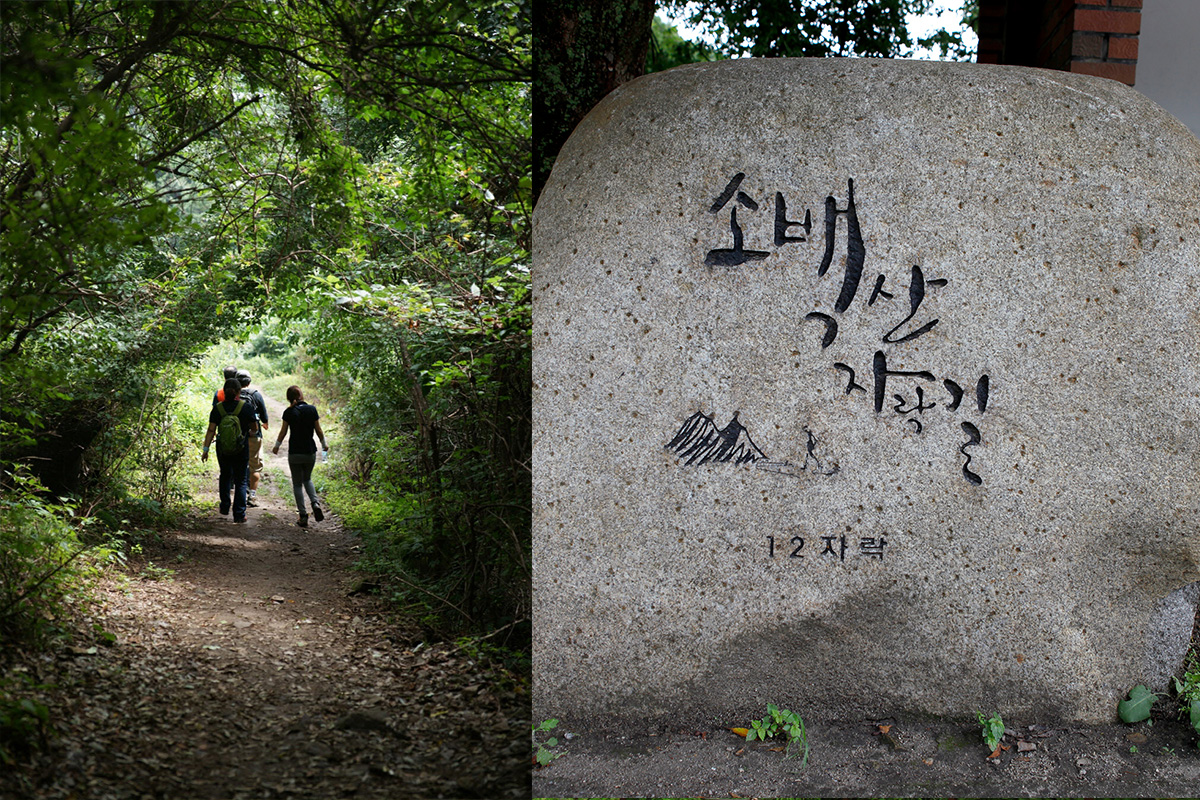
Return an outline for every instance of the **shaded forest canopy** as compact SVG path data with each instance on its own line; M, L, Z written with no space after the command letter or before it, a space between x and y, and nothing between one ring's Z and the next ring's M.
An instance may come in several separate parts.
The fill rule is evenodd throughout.
M5 495L0 507L0 641L40 626L32 607L72 575L74 555L162 506L166 498L147 498L145 469L164 448L184 460L198 457L199 433L173 410L173 398L209 348L223 339L247 339L270 319L340 395L346 436L340 453L351 487L380 504L379 531L392 539L396 575L419 573L433 595L454 599L453 624L481 629L518 624L528 613L530 404L529 216L531 203L530 2L374 0L231 0L176 3L101 0L0 5L0 283L0 475ZM173 460L166 460L161 477L169 485Z

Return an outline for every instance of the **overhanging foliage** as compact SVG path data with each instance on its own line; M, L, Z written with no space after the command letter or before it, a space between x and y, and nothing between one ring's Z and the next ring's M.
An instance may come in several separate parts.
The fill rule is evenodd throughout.
M396 0L292 0L286 4L241 0L177 3L101 0L94 2L5 3L0 8L0 288L0 465L12 474L34 473L53 495L77 495L85 512L104 508L121 479L112 448L148 419L162 419L178 374L218 339L247 337L270 315L316 333L305 349L319 364L356 371L361 386L379 385L407 346L409 403L387 424L444 431L451 471L492 458L489 450L458 447L455 432L464 414L497 413L528 419L528 392L514 389L528 360L529 307L525 294L530 212L529 3L518 2L403 3ZM438 313L410 309L403 322L389 310L374 320L406 330L370 353L358 349L352 334L363 317L336 303L339 292L367 291L374 298L406 297L418 286L459 315L443 329ZM503 385L503 412L444 399L471 385ZM411 454L424 471L448 471L448 462L426 451ZM528 445L505 443L513 465L527 462ZM522 488L511 480L502 491L513 504ZM498 335L484 307L505 326ZM508 439L529 436L518 426Z

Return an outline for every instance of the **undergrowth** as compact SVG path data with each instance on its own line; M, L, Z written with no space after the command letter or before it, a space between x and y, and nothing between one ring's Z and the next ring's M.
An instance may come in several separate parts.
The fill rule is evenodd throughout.
M56 501L37 480L19 471L2 474L3 491L0 495L0 765L10 766L27 758L34 750L45 749L52 731L51 710L39 696L47 687L37 683L15 663L21 653L47 648L55 642L70 639L85 608L91 604L94 584L107 565L121 560L121 547L100 531L95 518L81 516L75 503Z
M383 595L396 608L415 617L428 632L440 638L487 635L492 646L528 655L531 637L528 604L528 554L523 542L529 527L528 508L507 498L504 488L489 481L487 473L470 469L474 455L464 451L451 455L432 481L413 475L415 440L387 429L378 409L360 398L329 412L342 435L333 438L330 464L313 478L346 525L362 539L362 555L357 568L377 578Z
M38 695L50 687L36 683L27 673L17 672L9 676L0 677L0 765L11 766L26 759L35 749L46 749L53 732L49 707L43 703Z
M79 606L87 602L91 585L106 564L119 556L110 539L87 533L95 519L77 515L75 504L48 500L40 483L24 474L8 472L3 475L5 490L0 499L0 641L4 650L21 645L44 646L50 638L67 635L69 621Z
M1200 747L1200 660L1194 647L1188 653L1183 679L1174 678L1174 686L1180 706L1180 714L1185 717L1198 738L1196 746Z
M333 507L362 540L362 557L357 567L381 580L385 597L397 608L415 615L426 629L443 638L487 631L496 634L496 645L527 653L531 631L527 620L513 614L512 595L520 596L521 581L529 582L495 553L495 531L483 532L461 517L449 521L426 509L436 501L424 494L388 495L364 492L336 475L328 479L326 493Z

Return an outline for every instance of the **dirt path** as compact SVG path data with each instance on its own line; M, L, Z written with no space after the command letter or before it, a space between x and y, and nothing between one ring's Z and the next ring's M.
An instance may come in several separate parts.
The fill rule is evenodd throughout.
M157 567L145 566L140 579L105 584L95 624L117 637L112 646L77 646L35 658L23 665L37 681L56 685L48 696L59 734L31 766L0 776L0 797L123 799L262 798L529 797L528 696L500 667L477 663L450 644L426 645L417 626L392 619L374 597L348 596L358 540L343 530L335 513L305 529L297 526L285 451L271 457L281 406L273 402L273 423L267 437L266 478L245 525L217 514L215 460L210 461L213 486L207 515L170 534L145 554Z

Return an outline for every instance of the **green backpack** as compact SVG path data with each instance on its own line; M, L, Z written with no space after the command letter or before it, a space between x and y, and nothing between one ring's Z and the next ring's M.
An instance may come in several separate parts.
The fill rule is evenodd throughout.
M221 415L217 430L217 449L219 453L230 455L236 454L244 449L246 440L243 433L239 415L244 405L244 401L239 400L233 411L226 411L223 403L218 403L217 408Z

